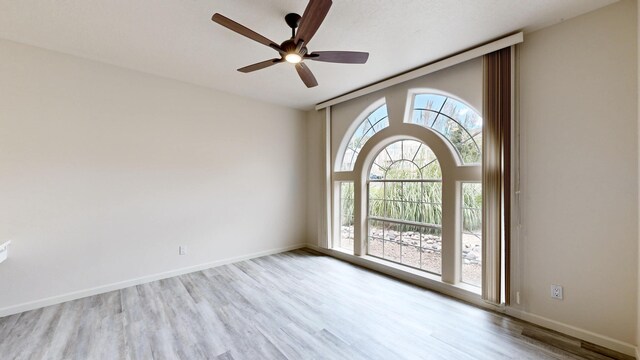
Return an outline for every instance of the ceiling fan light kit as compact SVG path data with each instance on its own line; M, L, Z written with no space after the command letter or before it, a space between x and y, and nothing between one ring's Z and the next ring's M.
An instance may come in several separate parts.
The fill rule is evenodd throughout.
M318 85L314 75L304 62L304 60L351 64L363 64L367 62L369 54L365 52L341 51L333 51L309 52L307 46L324 20L332 4L332 0L310 0L302 16L291 12L285 16L286 23L292 30L292 37L279 45L273 41L234 21L218 13L213 15L211 20L237 33L271 48L275 50L280 54L280 58L276 58L264 61L238 69L239 72L247 73L259 70L280 63L287 62L295 65L296 70L304 84L310 88Z
M285 56L285 60L290 63L295 64L299 63L302 61L302 57L298 54L294 53L290 53Z

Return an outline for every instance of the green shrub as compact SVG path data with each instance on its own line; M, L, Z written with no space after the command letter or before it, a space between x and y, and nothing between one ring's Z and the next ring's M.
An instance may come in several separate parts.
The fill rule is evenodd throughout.
M382 186L369 186L369 216L401 220L438 225L442 225L442 184L438 182L387 182ZM462 213L464 230L472 232L481 231L481 216L482 200L481 185L477 183L464 183L463 188L463 206ZM342 225L349 226L353 225L354 194L353 183L344 181L341 186L341 205Z

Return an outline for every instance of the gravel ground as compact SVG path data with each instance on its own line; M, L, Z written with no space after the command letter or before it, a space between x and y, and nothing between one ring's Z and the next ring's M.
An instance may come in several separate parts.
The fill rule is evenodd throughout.
M441 237L425 234L421 234L417 232L401 232L388 231L384 236L381 228L371 228L368 249L368 254L437 274L441 274ZM462 281L472 285L480 286L482 270L481 253L481 241L478 237L468 234L463 234L462 246L463 250ZM341 247L353 251L353 227L342 226Z

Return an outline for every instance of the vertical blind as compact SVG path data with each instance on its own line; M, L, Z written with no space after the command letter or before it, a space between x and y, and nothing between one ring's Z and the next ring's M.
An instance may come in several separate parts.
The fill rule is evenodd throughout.
M483 281L482 296L485 301L496 304L510 300L501 298L501 282L502 272L504 268L508 269L510 236L509 226L510 222L510 181L511 115L511 48L509 47L485 55L483 61L484 76L483 105L483 140L483 247ZM509 284L508 271L505 275L505 286ZM506 264L502 264L502 255L504 249Z

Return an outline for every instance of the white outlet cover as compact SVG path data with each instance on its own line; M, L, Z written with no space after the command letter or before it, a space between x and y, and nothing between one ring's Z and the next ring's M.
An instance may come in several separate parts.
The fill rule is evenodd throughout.
M560 285L551 285L551 298L561 300L563 299L563 287Z
M179 255L186 255L187 253L187 247L185 246L179 246Z
M12 241L6 241L5 243L1 244L0 245L0 263L1 263L7 259L8 255L8 247L11 242Z

